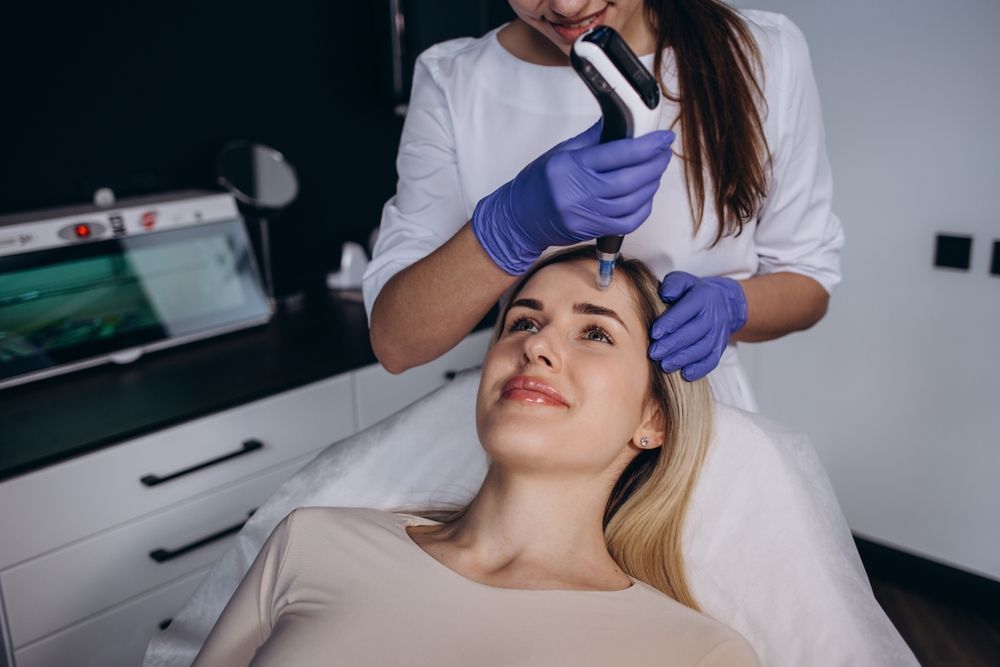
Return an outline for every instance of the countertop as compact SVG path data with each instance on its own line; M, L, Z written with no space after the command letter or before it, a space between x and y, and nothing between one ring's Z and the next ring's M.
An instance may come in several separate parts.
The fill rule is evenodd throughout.
M299 310L280 309L269 324L148 354L128 365L108 364L0 390L0 480L28 472L100 448L378 362L370 348L366 314L360 301L344 298L324 290L306 294ZM493 313L478 326L489 326Z

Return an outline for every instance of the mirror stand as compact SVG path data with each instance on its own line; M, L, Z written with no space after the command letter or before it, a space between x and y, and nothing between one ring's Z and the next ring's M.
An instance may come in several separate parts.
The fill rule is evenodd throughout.
M277 307L273 272L270 224L298 195L298 179L293 167L280 152L270 147L244 140L228 143L220 152L217 164L218 182L231 193L236 200L253 211L252 217L257 224L261 270L263 285L273 313Z

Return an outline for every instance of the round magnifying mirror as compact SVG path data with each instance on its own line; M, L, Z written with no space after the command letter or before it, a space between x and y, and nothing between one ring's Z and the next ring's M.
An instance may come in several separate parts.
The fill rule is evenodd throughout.
M294 169L279 151L267 146L243 140L239 140L226 145L219 154L217 165L218 182L230 192L236 200L250 208L252 213L249 217L255 220L259 238L259 264L262 269L263 285L273 311L276 306L269 226L285 207L295 199L298 193L298 180Z
M292 202L298 194L298 180L294 169L279 151L264 145L242 140L227 144L219 154L217 170L219 183L229 191L238 201L259 209L280 210Z

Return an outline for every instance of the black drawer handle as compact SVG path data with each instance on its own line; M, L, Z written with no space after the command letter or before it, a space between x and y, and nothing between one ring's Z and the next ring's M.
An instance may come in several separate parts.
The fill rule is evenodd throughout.
M205 537L173 550L159 548L154 550L149 553L150 558L159 563L163 563L181 556L211 543L239 532L256 510L249 510L246 520Z
M220 463L233 458L238 457L263 448L263 443L255 439L251 439L243 442L239 450L167 475L162 477L152 474L143 476L140 480L143 485L152 487Z

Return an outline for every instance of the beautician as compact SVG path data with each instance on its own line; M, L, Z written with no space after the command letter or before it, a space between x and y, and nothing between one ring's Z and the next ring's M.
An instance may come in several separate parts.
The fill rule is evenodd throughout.
M707 375L717 400L755 411L756 403L736 353L735 341L766 341L812 326L826 314L830 292L840 279L839 255L844 233L831 210L832 182L817 91L803 34L787 18L773 13L735 10L715 0L510 0L518 18L480 38L451 40L431 48L418 59L397 162L397 194L385 204L373 260L363 281L374 352L386 369L397 373L440 356L467 335L522 272L549 249L612 234L627 234L621 254L642 259L662 277L661 298L674 306L651 326L649 354L668 372L678 370L690 381ZM603 24L616 29L652 71L659 72L665 96L661 131L599 146L599 107L567 61L572 42L585 30Z

